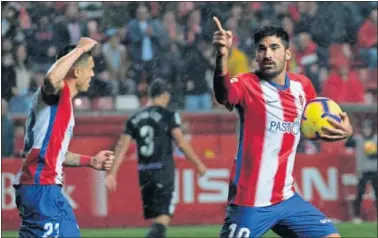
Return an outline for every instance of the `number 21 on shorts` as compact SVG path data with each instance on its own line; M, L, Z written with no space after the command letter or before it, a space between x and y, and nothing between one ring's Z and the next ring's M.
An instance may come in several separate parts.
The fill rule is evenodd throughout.
M248 238L250 234L250 230L249 229L244 227L240 228L238 232L237 233L236 235L235 233L237 229L237 224L234 223L229 226L230 233L229 234L229 238L235 238L233 237L240 238Z
M56 223L54 224L50 222L49 223L45 223L44 228L45 232L42 237L50 237L54 234L52 233L56 233L57 234L53 237L59 237L59 223Z

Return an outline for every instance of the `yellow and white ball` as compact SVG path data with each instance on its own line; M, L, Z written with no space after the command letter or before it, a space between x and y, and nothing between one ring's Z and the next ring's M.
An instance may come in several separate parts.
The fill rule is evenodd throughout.
M340 107L337 103L330 99L325 97L318 97L313 99L306 104L302 117L301 124L301 131L304 136L309 139L318 139L322 127L333 127L326 119L331 118L339 122L341 122L340 114L342 111Z

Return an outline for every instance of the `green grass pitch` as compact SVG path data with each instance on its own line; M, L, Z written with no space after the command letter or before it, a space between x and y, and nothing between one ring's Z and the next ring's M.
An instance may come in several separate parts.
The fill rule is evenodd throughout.
M173 226L168 229L168 237L210 237L217 237L220 229L220 225L216 225L212 226ZM81 229L82 237L144 237L145 234L148 228L124 228L120 229ZM341 223L337 225L342 237L377 237L377 223L365 223L358 225L353 224L349 223ZM1 237L17 237L17 231L3 231ZM273 232L269 232L263 237L277 237Z

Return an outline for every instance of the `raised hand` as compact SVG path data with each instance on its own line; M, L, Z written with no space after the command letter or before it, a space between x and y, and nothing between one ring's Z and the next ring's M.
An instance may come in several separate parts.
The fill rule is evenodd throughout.
M90 38L86 37L82 37L79 42L77 48L80 48L84 50L84 52L87 52L91 50L97 43L98 42Z
M228 56L229 51L230 47L231 49L233 36L231 31L228 31L224 30L218 18L214 16L213 19L218 29L214 34L213 38L213 42L212 42L216 49L219 55L220 54L222 56Z

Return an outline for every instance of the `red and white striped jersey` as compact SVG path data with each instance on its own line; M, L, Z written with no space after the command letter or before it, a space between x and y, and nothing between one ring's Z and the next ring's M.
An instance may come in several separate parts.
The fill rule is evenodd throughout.
M52 184L63 184L63 174L62 167L69 144L72 137L72 133L75 122L74 119L71 99L70 94L70 90L66 82L59 95L52 100L47 98L47 96L43 93L41 88L34 94L32 107L26 121L25 136L25 143L22 166L15 179L14 184L37 184L41 185Z
M300 122L306 102L316 97L316 92L310 80L305 76L291 73L287 73L285 80L285 85L280 85L260 79L255 73L245 73L228 80L226 84L228 88L228 102L238 108L240 123L239 145L231 176L231 181L229 195L229 202L238 205L263 207L278 203L289 198L294 195L293 180L293 170L297 146L300 138Z

